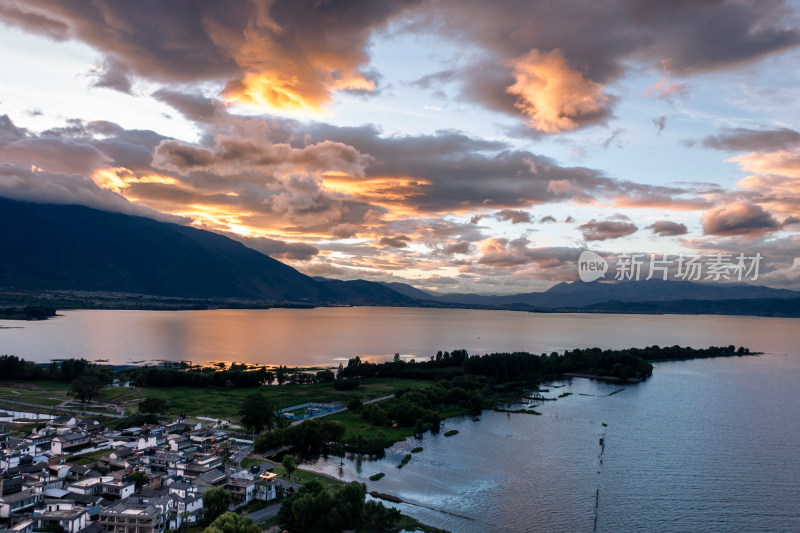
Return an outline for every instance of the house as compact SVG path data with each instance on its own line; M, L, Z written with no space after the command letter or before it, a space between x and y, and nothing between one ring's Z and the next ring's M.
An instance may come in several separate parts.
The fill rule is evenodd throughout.
M247 504L253 500L256 492L256 480L251 478L241 477L230 477L224 487L231 493L233 500L234 507Z
M0 518L8 519L23 513L29 512L43 501L43 495L40 493L35 493L32 489L27 489L11 494L0 496Z
M177 464L183 460L181 455L163 451L157 451L151 456L149 456L149 464L152 472L158 472L174 474L176 471Z
M71 432L54 437L51 442L51 453L54 455L61 455L69 453L75 453L81 449L89 446L89 437L87 434L80 432Z
M194 445L187 436L180 436L172 435L168 437L168 441L170 448L171 452L179 452L187 450L193 448Z
M12 525L7 529L0 529L0 533L31 533L36 530L36 523L32 520L24 520Z
M58 524L63 527L66 533L77 533L87 526L88 516L88 512L84 509L76 507L73 502L69 501L55 500L45 500L46 510L38 514L39 526L39 530L51 524Z
M118 500L128 498L134 494L135 487L135 483L131 481L124 481L115 479L111 476L101 476L88 478L67 485L66 489L77 494L97 496L100 495L106 499L111 500Z
M48 425L53 427L70 428L77 426L77 419L68 415L61 415L51 419L48 423Z
M169 529L173 530L177 530L184 522L188 524L197 524L200 520L203 504L202 498L199 494L193 493L188 493L185 497L181 497L176 494L170 494L170 497L173 501L173 508L170 515Z
M168 498L149 499L132 497L100 512L98 522L106 532L123 533L164 533L169 521L169 514L172 508L172 500Z
M200 475L194 480L194 484L200 492L204 492L210 488L215 487L222 487L226 485L227 479L227 475L223 472L214 468Z

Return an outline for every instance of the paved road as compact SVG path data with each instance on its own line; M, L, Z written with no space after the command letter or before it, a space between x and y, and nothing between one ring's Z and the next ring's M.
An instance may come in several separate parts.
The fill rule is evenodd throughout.
M277 516L282 504L276 504L254 512L249 514L245 515L245 518L250 518L256 524L263 522Z

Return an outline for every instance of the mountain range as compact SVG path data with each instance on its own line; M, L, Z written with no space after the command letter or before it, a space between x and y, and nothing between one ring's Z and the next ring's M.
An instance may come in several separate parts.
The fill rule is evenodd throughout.
M620 282L560 283L543 292L495 296L468 294L434 294L403 283L382 283L359 280L348 281L311 277L223 235L191 227L73 205L38 204L0 198L0 289L7 291L77 291L134 294L156 297L204 299L223 306L232 302L253 302L257 305L369 305L494 308L539 311L749 314L800 316L800 292L743 284L720 284L657 280Z

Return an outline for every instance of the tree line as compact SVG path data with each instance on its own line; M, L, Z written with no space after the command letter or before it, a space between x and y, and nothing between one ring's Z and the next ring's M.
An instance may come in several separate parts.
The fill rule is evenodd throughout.
M210 367L183 367L179 368L163 367L144 367L125 370L125 375L138 387L171 387L178 386L199 388L216 387L252 388L264 385L271 385L276 382L280 385L289 384L305 384L330 381L334 381L335 375L329 369L310 373L298 368L291 368L284 366L280 366L273 371L264 366L253 368L248 368L244 365L232 365L228 368Z
M375 377L390 377L428 379L450 379L462 374L484 376L497 383L526 380L534 381L547 379L568 373L582 373L628 379L645 379L651 375L653 370L652 362L676 359L689 359L751 354L749 348L730 346L713 346L702 349L678 346L662 347L655 345L646 348L610 349L591 348L568 350L563 353L554 352L537 355L528 352L494 353L481 356L469 356L466 350L455 350L451 352L440 352L424 361L402 361L397 354L392 361L381 363L362 361L359 357L351 358L346 366L340 365L337 379L353 379Z
M101 367L82 358L78 359L69 359L54 361L47 365L43 365L28 361L15 355L0 355L0 374L4 379L13 380L36 381L42 380L65 381L72 381L88 373L103 372L110 374L111 370L106 367Z

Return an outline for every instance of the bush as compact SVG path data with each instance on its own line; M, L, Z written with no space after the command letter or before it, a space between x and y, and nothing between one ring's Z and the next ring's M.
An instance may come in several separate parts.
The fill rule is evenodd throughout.
M360 381L356 379L350 379L346 380L342 379L338 379L333 382L335 390L344 391L348 391L356 389L360 385Z
M363 406L363 404L361 400L357 398L352 398L347 402L346 406L349 410L357 412L360 411Z

